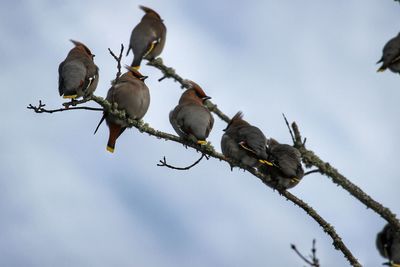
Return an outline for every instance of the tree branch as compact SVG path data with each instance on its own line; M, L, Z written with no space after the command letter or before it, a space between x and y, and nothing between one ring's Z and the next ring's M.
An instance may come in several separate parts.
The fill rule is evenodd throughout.
M147 65L152 66L162 71L163 75L164 76L158 80L161 81L165 79L166 78L171 78L176 82L180 83L182 89L186 88L186 89L190 88L190 84L186 82L188 81L187 80L178 75L173 68L165 66L163 62L162 58L158 57L159 58L153 59L154 60L148 62ZM209 100L205 101L205 105L208 109L219 117L219 118L227 123L229 123L230 119L229 116L225 115L217 106Z
M319 224L328 235L332 238L334 247L342 252L351 265L359 267L361 265L346 246L341 239L332 226L326 221L311 207L309 205L286 190L274 188L275 183L269 175L266 175L260 172L256 169L227 158L222 154L216 151L213 146L209 143L205 145L201 145L184 140L177 136L157 130L151 127L146 123L141 120L134 120L128 117L125 110L119 110L113 105L103 98L98 96L92 95L84 101L94 101L102 107L104 111L126 122L128 127L136 127L141 133L146 133L159 139L163 139L182 144L186 147L190 147L200 152L204 155L207 155L216 159L227 162L231 167L234 166L241 168L248 171L258 178L269 187L277 191L288 200L302 209ZM176 74L174 70L163 65L161 59L157 59L149 62L149 65L154 66L163 71L164 77L171 78L179 82L182 86L187 88L188 84L180 76ZM209 101L208 108L224 121L229 122L230 118L217 108L217 106ZM120 64L123 47L121 44L121 50L120 57L116 57L114 53L110 50L111 55L118 61L118 72L120 72ZM36 111L35 107L30 104L27 108ZM40 102L39 107L43 108L45 105ZM62 109L64 111L72 109ZM119 76L117 72L117 79Z
M313 243L311 251L312 251L312 255L311 255L308 257L312 260L311 261L308 259L302 254L298 251L297 247L293 244L291 244L291 247L300 258L305 262L312 267L320 267L319 260L316 256L316 248L315 243L316 245L316 241L317 240L313 239Z
M163 160L158 161L161 162L156 165L162 167L167 167L171 169L180 170L188 170L190 169L199 163L205 156L207 160L208 160L207 156L204 154L202 154L201 157L192 164L186 167L177 167L170 165L166 162L166 158L164 155Z
M222 154L216 151L211 144L201 145L184 140L177 136L157 130L151 127L146 123L141 120L134 120L127 117L125 110L116 110L113 105L101 97L93 95L90 99L101 106L106 112L115 116L122 120L125 120L129 127L136 127L140 132L145 133L158 138L167 140L182 144L186 147L190 147L202 153L219 160L227 162L231 166L235 166L248 171L258 178L269 187L274 189L274 182L269 175L265 175L254 168L249 167L226 157ZM361 266L360 264L343 242L332 226L326 221L311 207L303 201L286 190L276 189L279 193L294 204L298 206L302 209L320 225L324 230L333 240L333 246L341 251L349 262L354 266Z
M54 109L50 110L44 108L46 105L41 102L43 101L39 100L39 104L38 106L34 106L31 104L28 105L27 108L32 110L36 113L50 113L61 112L71 110L86 110L99 111L103 111L103 108L84 107L70 107L72 108L67 107L58 109Z
M296 123L292 122L292 128L294 133L295 139L294 145L300 152L302 156L302 160L307 167L313 166L318 168L319 172L329 177L336 184L340 186L347 191L354 197L364 204L369 208L370 208L392 225L399 229L400 229L400 221L396 217L396 216L389 208L385 207L367 194L360 188L349 180L327 162L325 162L318 157L313 151L306 149L304 142L301 141L302 139L299 129Z

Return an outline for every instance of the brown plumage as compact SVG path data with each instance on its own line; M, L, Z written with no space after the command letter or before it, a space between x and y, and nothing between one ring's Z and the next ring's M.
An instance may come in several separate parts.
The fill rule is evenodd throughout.
M191 88L186 90L182 95L177 106L170 112L169 117L170 122L177 134L181 137L187 139L191 139L200 144L204 144L213 126L214 119L209 110L202 104L208 99L210 99L201 88L200 86L190 80Z
M76 46L71 49L66 58L59 66L58 73L59 71L59 94L65 98L75 99L75 98L91 96L97 87L99 76L98 69L93 60L94 56L86 45L78 41L70 40Z
M151 60L160 55L164 47L166 39L166 28L160 16L157 12L150 8L143 6L139 6L145 13L145 14L139 24L136 25L131 34L130 42L127 54L128 55L130 50L133 50L134 58L131 66L139 70L142 59L145 58Z
M260 167L260 171L268 175L276 182L276 187L288 189L293 187L297 185L304 175L304 171L301 164L301 155L299 151L294 147L287 144L281 144L273 138L270 138L267 143L268 145L268 151L270 161L271 159L272 166L265 165Z
M247 121L243 120L243 114L239 111L231 120L226 128L221 140L221 145L222 153L228 158L238 161L242 164L253 167L256 167L261 164L270 164L266 148L266 138L262 131L258 128L249 124Z
M122 75L112 86L109 90L105 99L111 103L116 103L119 110L125 110L129 118L137 120L143 118L147 111L150 103L150 96L148 87L145 85L144 80L148 77L141 74L133 68L127 67L128 71ZM109 129L109 137L107 145L107 150L110 152L114 152L116 141L128 126L126 122L112 115L113 114L104 113L103 117L96 129L95 133L104 119L105 119Z

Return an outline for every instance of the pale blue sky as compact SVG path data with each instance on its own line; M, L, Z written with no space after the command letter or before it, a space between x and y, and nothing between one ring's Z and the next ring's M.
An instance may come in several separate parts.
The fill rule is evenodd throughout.
M291 142L281 115L283 111L290 120L296 120L310 148L377 200L399 213L398 189L400 185L398 170L400 76L389 72L377 74L375 62L380 58L383 45L400 31L399 15L400 5L391 0L319 1L211 1L69 1L5 1L0 10L0 79L3 85L0 109L3 116L0 162L0 266L304 266L302 262L290 249L291 242L308 253L313 238L317 239L318 253L323 267L348 266L346 259L331 246L331 240L312 219L247 173L229 169L228 165L211 159L203 162L186 173L158 167L156 163L165 155L171 163L184 166L196 160L199 155L173 143L162 141L129 129L119 140L113 156L105 151L107 128L103 125L96 136L92 134L101 116L95 112L67 112L50 115L38 115L25 109L26 105L42 100L50 107L59 107L62 102L57 91L57 67L72 46L70 38L86 43L96 55L95 61L100 68L100 81L96 94L104 97L116 72L114 61L107 52L108 46L117 52L121 42L127 44L132 29L143 16L138 4L148 5L160 13L168 29L166 46L162 56L166 64L172 66L184 77L196 81L222 110L231 115L242 109L247 120L281 142ZM377 266L384 262L375 249L375 235L386 223L323 176L313 174L306 177L292 192L314 207L336 230L364 266ZM168 113L176 104L181 93L177 84L171 81L156 82L162 75L156 70L143 65L152 100L144 121L161 130L174 132L168 121ZM224 123L217 119L210 140L218 150ZM123 63L132 62L129 56Z

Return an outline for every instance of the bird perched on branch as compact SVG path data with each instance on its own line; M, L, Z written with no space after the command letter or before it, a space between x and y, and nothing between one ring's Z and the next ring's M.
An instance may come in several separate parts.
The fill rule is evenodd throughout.
M377 234L376 241L376 246L381 256L385 258L389 259L389 262L384 264L389 266L396 267L400 267L400 231L395 229L394 227L389 224L387 224L382 231Z
M95 90L97 86L99 77L99 69L94 63L94 56L86 45L78 41L70 40L75 46L75 47L71 49L66 58L59 66L58 70L59 74L59 94L64 98L73 99L90 96Z
M264 173L269 175L277 184L276 185L277 187L286 189L291 188L298 184L304 175L304 171L301 164L301 155L299 151L294 147L287 144L281 144L271 137L267 142L267 150L269 155L269 159L273 165L265 165L261 166L259 170Z
M109 90L105 99L113 105L117 104L117 109L125 111L129 118L136 120L142 119L147 112L150 102L150 96L148 87L145 85L144 81L148 76L144 76L132 67L127 66L125 67L129 70L117 79ZM123 133L128 126L126 121L122 120L111 114L105 112L96 129L95 134L103 121L105 119L109 129L109 138L107 144L107 151L113 153L114 151L117 138Z
M191 87L182 94L178 105L170 112L169 117L170 122L177 134L182 138L196 142L202 145L207 143L206 139L209 135L214 123L214 119L209 110L204 106L204 102L212 97L207 96L199 85L192 81L188 81Z
M383 49L382 57L381 58L377 63L382 63L381 67L376 71L381 72L382 72L386 70L388 67L392 72L399 73L400 73L400 32L398 35L387 42Z
M260 129L254 126L250 125L247 121L243 120L243 116L242 112L238 112L230 121L227 127L224 131L221 141L221 145L222 153L227 157L238 161L242 164L253 167L257 167L261 164L272 165L269 159L266 148L266 138Z
M139 6L145 13L145 14L139 24L138 23L131 33L130 44L127 53L127 57L131 49L134 55L133 63L130 65L134 68L139 69L142 59L145 58L151 60L160 55L164 47L166 38L166 28L159 14L152 9L144 6Z

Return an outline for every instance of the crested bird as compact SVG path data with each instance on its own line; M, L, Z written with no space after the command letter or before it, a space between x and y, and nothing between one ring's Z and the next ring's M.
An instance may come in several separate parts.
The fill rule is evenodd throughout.
M140 68L140 65L143 58L151 60L160 55L164 47L166 39L166 28L160 16L157 12L150 8L143 6L139 6L145 13L140 22L135 27L132 31L128 50L126 56L128 56L130 50L133 50L134 58L131 67L138 69Z
M258 128L249 124L247 121L243 120L243 114L239 111L230 121L223 134L221 141L221 145L222 153L228 158L238 161L242 164L252 167L258 167L260 164L273 165L269 160L266 148L266 138L262 131Z
M390 261L384 265L395 267L400 267L400 231L395 229L394 227L389 224L387 224L382 231L377 234L376 241L376 246L381 256L388 259Z
M301 164L301 155L299 151L294 147L287 144L281 144L271 137L267 142L267 152L272 165L265 165L261 166L259 170L264 173L269 175L276 183L276 186L282 188L286 189L291 188L297 185L304 176L304 171Z
M127 66L125 67L129 70L117 79L109 90L107 94L106 100L112 104L117 103L117 110L124 110L130 119L138 120L143 118L147 111L150 103L150 95L148 87L145 85L144 81L148 76L144 76L132 67ZM113 153L115 148L116 141L118 138L125 130L128 126L127 122L109 113L104 112L103 116L98 125L95 131L95 134L105 118L109 131L109 136L107 144L107 151Z
M192 81L188 81L190 88L185 91L181 96L178 105L170 112L169 117L170 122L177 134L182 138L193 141L201 145L207 144L206 140L214 124L214 118L208 109L204 105L205 101L211 98L205 94L205 93L199 85Z
M385 45L383 49L382 56L380 60L376 63L382 63L381 67L376 71L380 72L384 72L388 67L392 72L396 73L400 73L400 32L397 36L389 40Z
M63 98L74 99L81 97L85 98L93 94L97 86L99 77L99 70L94 61L94 56L87 46L80 42L73 40L69 40L76 46L70 50L64 61L60 64L58 69L59 75L59 93Z

